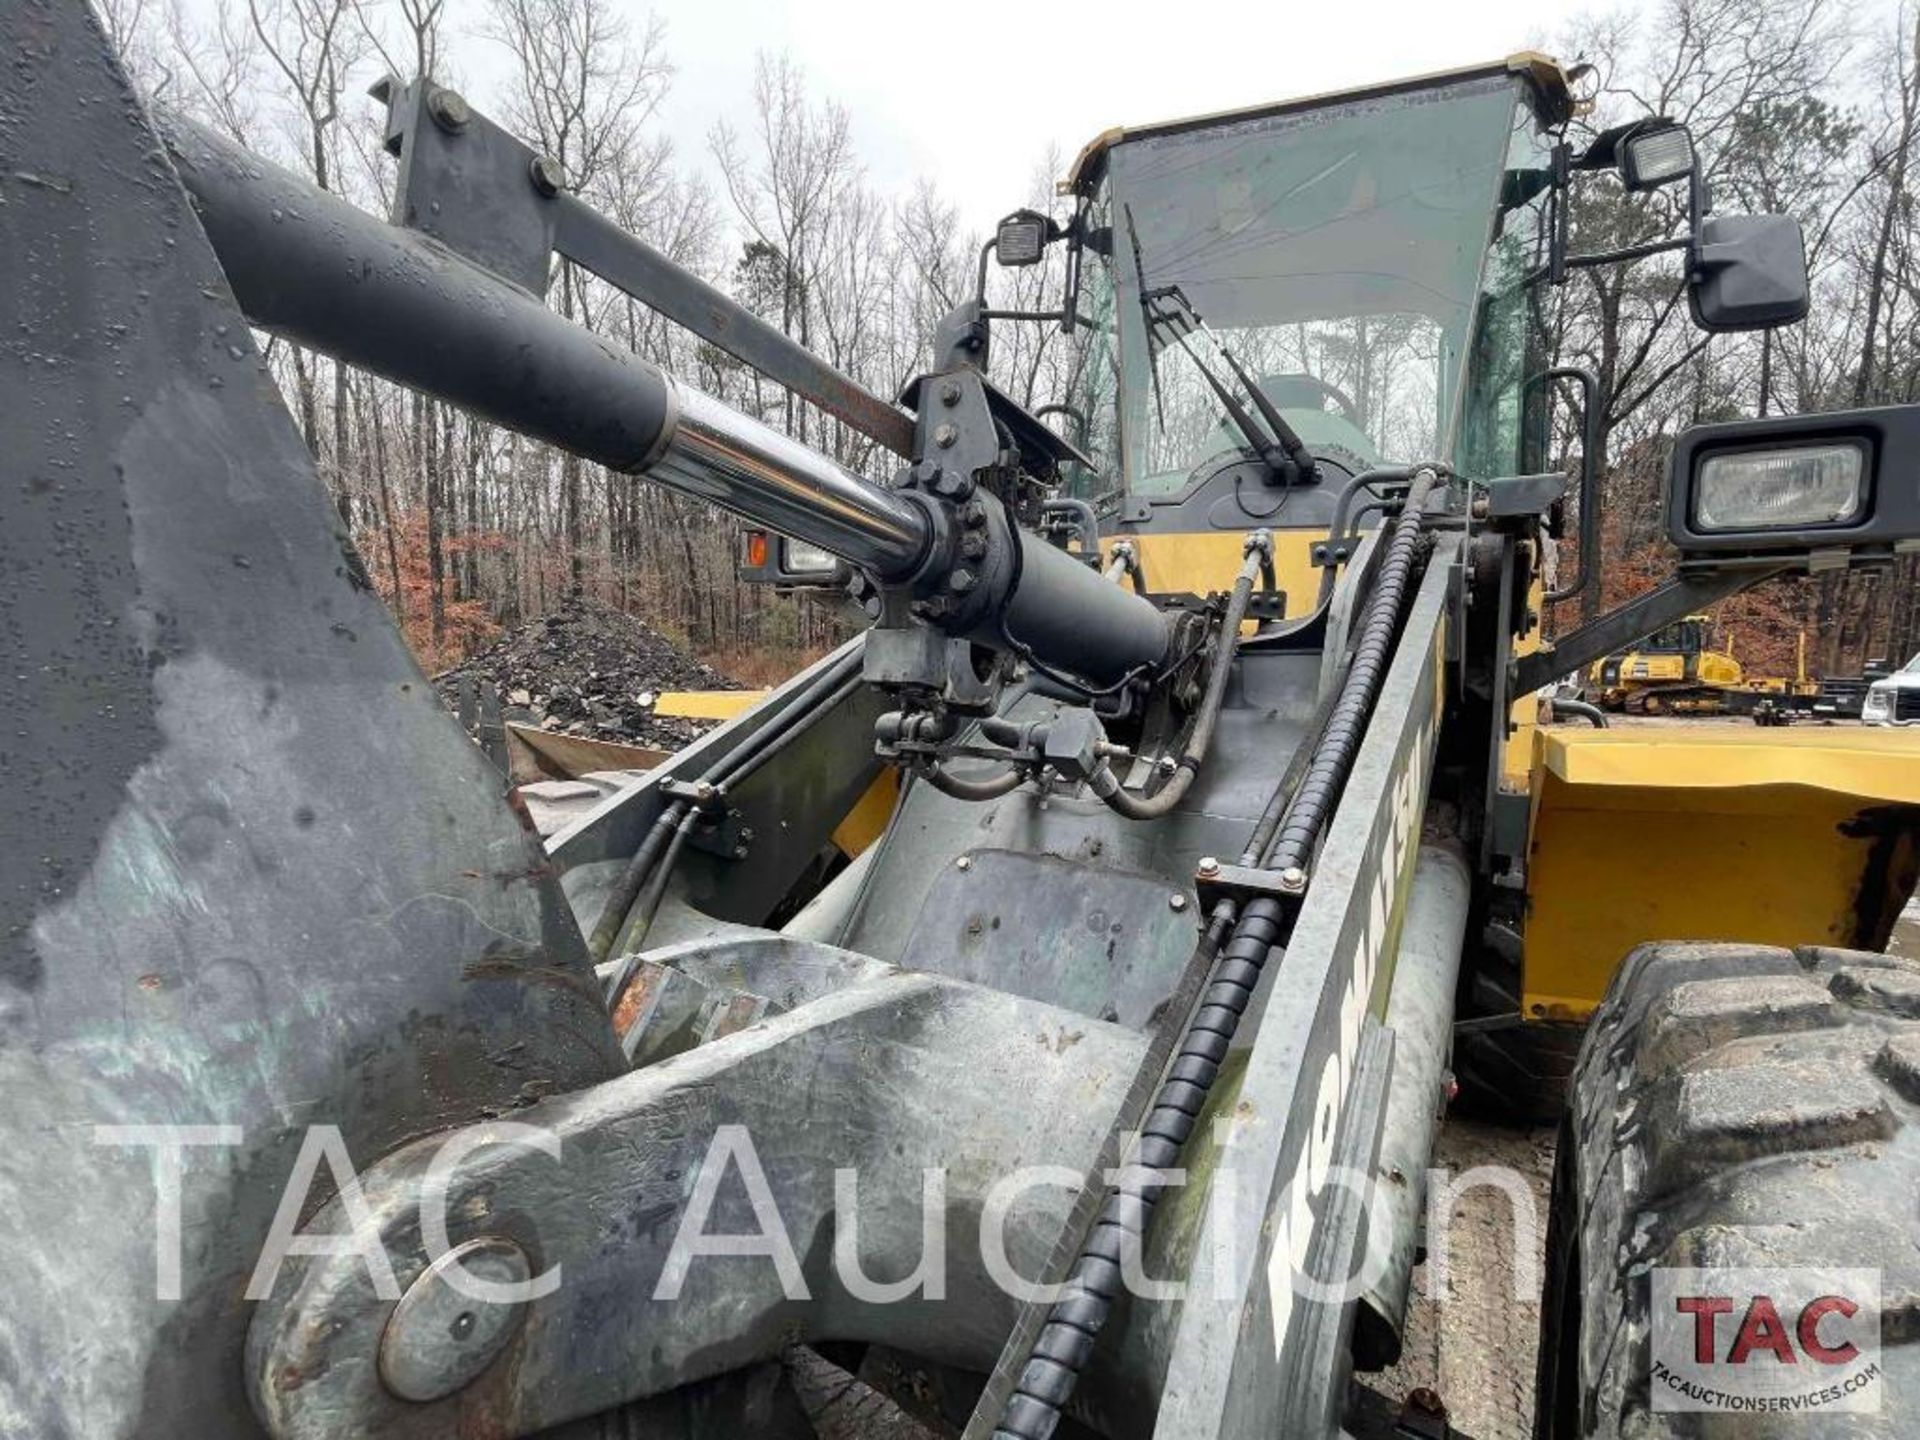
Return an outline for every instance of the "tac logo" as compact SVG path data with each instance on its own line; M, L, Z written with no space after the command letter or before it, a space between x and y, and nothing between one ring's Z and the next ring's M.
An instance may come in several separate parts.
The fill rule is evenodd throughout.
M1651 1400L1655 1411L1762 1413L1857 1413L1878 1411L1881 1401L1879 1272L1875 1270L1739 1268L1660 1268L1651 1272L1650 1361Z

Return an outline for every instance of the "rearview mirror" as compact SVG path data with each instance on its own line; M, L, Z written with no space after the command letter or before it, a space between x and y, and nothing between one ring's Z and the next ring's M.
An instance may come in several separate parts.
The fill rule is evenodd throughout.
M1804 319L1809 307L1809 284L1803 238L1799 222L1789 215L1713 216L1701 221L1693 255L1689 300L1695 326L1710 332L1734 332L1770 328Z

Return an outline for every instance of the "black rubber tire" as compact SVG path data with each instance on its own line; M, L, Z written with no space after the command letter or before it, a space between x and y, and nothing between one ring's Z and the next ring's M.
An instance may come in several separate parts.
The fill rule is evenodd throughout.
M1882 955L1815 947L1794 950L1737 944L1667 943L1641 946L1626 959L1581 1048L1556 1161L1548 1238L1535 1430L1537 1440L1625 1436L1908 1436L1920 1430L1920 1315L1920 964ZM1710 1415L1655 1413L1650 1404L1647 1270L1656 1265L1830 1266L1881 1270L1883 1405L1879 1414Z
M1454 1107L1461 1113L1502 1123L1537 1127L1556 1123L1565 1111L1570 1080L1585 1027L1555 1022L1532 1022L1507 1029L1472 1032L1456 1036L1453 1069L1461 1091Z

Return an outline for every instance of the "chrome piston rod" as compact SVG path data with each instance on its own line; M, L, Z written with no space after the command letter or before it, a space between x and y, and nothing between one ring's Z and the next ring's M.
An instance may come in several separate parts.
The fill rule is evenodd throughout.
M619 471L653 481L835 554L883 582L937 587L959 565L948 526L915 498L872 483L798 441L676 380L622 347L560 316L523 288L412 230L380 220L189 119L162 114L159 127L236 298L252 324ZM978 602L940 625L993 648L1014 648L1103 684L1155 669L1170 652L1169 618L1146 600L1108 584L1077 560L1037 540L1021 545L995 525L1018 563L969 562L978 573Z
M384 222L189 119L162 113L161 130L236 297L252 324L624 473L640 475L827 550L889 582L913 574L931 545L931 520L913 502L848 472L824 455L670 377L637 356L558 315L529 293L413 231Z

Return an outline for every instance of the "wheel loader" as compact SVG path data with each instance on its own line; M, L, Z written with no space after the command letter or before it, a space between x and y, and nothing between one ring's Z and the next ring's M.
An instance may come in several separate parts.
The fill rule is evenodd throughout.
M431 80L384 84L393 218L378 219L134 92L95 20L73 0L0 7L6 451L0 509L6 675L0 1178L0 1431L10 1437L808 1436L781 1358L807 1346L866 1377L913 1375L893 1398L966 1438L1340 1436L1354 1381L1400 1351L1438 1116L1451 1089L1564 1111L1543 1305L1541 1436L1912 1431L1920 974L1880 952L1914 881L1920 774L1899 732L1646 735L1536 723L1541 687L1765 577L1885 563L1920 536L1920 407L1714 424L1679 437L1666 496L1675 571L1647 595L1543 642L1548 615L1596 577L1597 453L1571 482L1544 462L1551 404L1605 402L1592 375L1554 363L1541 300L1582 267L1664 264L1709 332L1792 324L1808 301L1795 222L1712 213L1687 131L1659 117L1574 142L1575 82L1543 56L1099 136L1076 160L1053 211L1011 214L981 254L982 275L1063 249L1065 289L1044 312L999 311L981 287L931 335L929 368L897 397L876 395L592 210L556 165ZM641 482L705 499L776 539L761 562L793 585L831 574L870 622L848 643L539 844L406 654L263 364L262 334L333 356ZM563 318L542 300L557 257L588 270L876 441L891 473L859 475ZM1578 254L1567 221L1576 182L1685 195L1685 238L1624 253ZM1085 356L1077 390L1031 412L989 379L996 333L1057 325ZM1547 589L1541 556L1569 503L1583 518L1577 579ZM1757 1404L1727 1347L1774 1363ZM1842 1274L1794 1309L1795 1276Z

